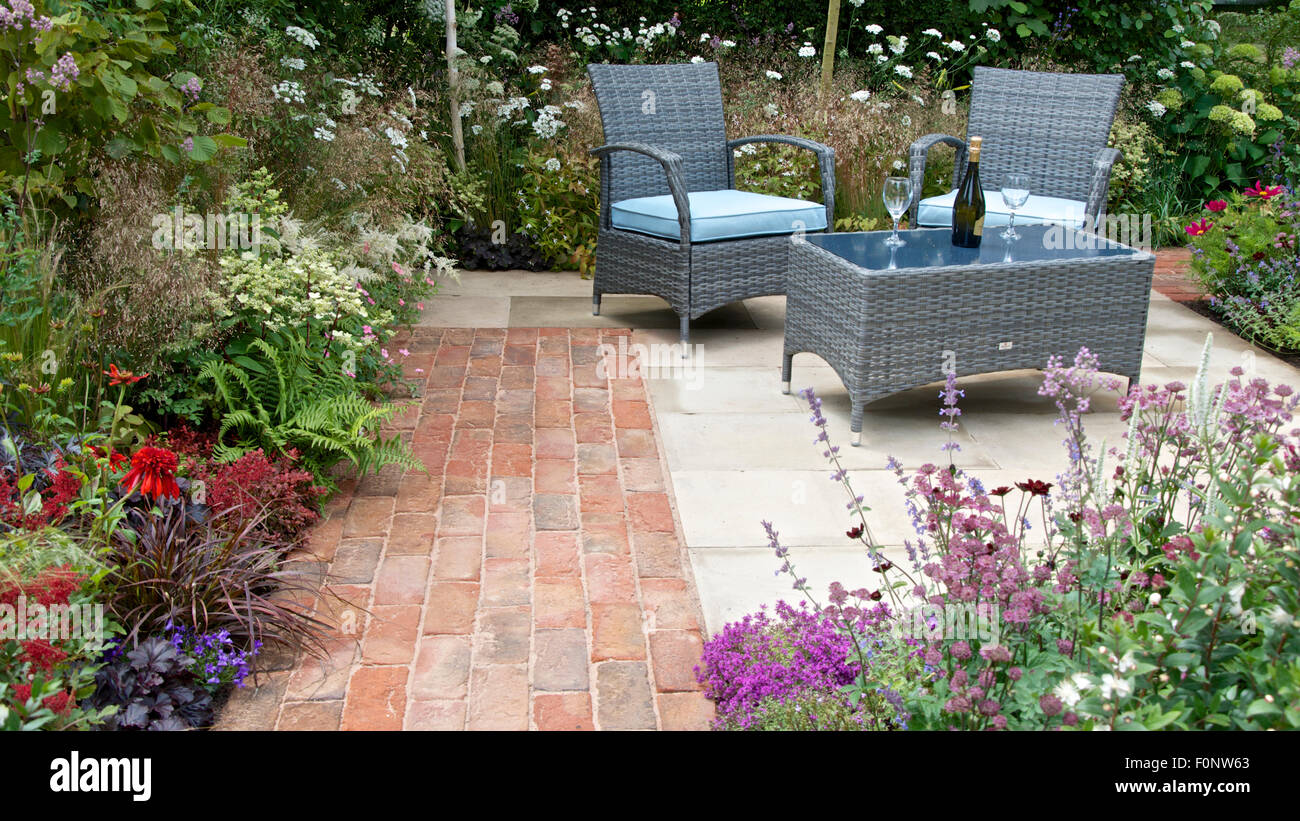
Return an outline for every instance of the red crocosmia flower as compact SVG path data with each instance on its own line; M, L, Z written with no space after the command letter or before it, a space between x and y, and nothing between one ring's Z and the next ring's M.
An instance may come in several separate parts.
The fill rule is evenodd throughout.
M158 447L144 446L131 458L131 470L120 480L123 492L128 495L137 489L147 497L159 497L178 498L180 494L179 487L174 477L178 464L177 456L172 452Z
M1220 212L1226 209L1227 205L1226 201L1220 200L1214 200L1206 203L1205 206L1209 211L1216 213Z
M93 455L100 459L105 458L109 458L109 467L110 471L115 471L120 469L129 462L128 457L124 453L116 451L109 452L103 448L92 445L89 448Z
M1214 225L1203 219L1186 226L1184 231L1191 236L1199 236L1206 233Z
M1052 484L1033 479L1030 479L1024 482L1016 482L1016 487L1035 496L1047 496Z
M1245 190L1243 193L1249 197L1259 197L1260 199L1267 200L1281 193L1283 189L1281 186L1264 186L1258 179L1254 186Z
M110 370L102 372L106 375L110 376L110 386L115 386L123 384L133 384L147 377L149 374L136 375L129 371L120 371L115 364L110 364Z

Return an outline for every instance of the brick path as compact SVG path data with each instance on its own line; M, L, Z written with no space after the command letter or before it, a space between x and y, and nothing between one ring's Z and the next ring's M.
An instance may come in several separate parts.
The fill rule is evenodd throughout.
M1155 252L1156 262L1153 277L1153 287L1159 292L1176 301L1183 302L1192 302L1202 300L1205 296L1193 279L1188 275L1187 270L1191 255L1190 249L1185 247L1161 248Z
M423 403L413 405L392 427L405 432L431 475L387 470L337 494L312 534L302 566L327 573L318 606L329 611L332 625L327 659L305 658L265 677L263 686L235 691L219 725L229 729L706 729L712 710L692 676L701 648L700 610L675 519L644 386L639 380L607 379L598 372L598 344L627 330L505 329L418 329L408 342L407 374L424 378Z

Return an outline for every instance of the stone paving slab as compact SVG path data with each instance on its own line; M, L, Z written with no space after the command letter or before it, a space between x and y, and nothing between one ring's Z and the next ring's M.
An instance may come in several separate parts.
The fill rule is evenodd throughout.
M640 379L607 379L600 344L626 337L628 330L529 328L417 328L403 344L412 351L406 374L422 385L421 394L391 427L409 438L429 473L390 471L348 484L332 499L299 558L328 562L326 581L316 602L330 626L324 658L303 657L295 665L233 695L221 718L222 729L347 730L706 730L713 712L692 674L701 650L703 620L668 487L644 384Z

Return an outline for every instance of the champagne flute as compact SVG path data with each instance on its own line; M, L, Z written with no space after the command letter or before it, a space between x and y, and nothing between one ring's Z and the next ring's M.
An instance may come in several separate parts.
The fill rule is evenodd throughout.
M1006 240L1010 241L1020 238L1014 229L1014 220L1015 210L1025 204L1029 196L1029 179L1027 175L1015 173L1006 174L1002 185L1001 194L1009 214L1008 227L1002 232L1001 237Z
M885 240L885 244L892 248L899 247L907 243L899 236L899 221L901 217L910 207L912 196L912 183L910 178L890 176L885 181L882 192L885 207L893 220L893 231L891 236Z

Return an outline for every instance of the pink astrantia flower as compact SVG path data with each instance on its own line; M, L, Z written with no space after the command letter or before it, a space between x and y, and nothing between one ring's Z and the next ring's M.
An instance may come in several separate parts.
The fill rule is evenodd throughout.
M1185 232L1191 236L1199 236L1206 233L1214 225L1203 218L1185 227Z

